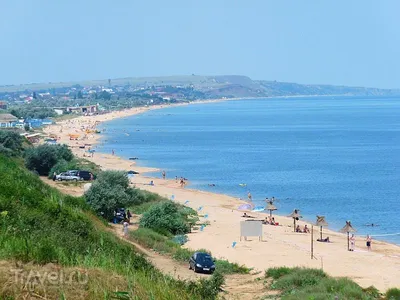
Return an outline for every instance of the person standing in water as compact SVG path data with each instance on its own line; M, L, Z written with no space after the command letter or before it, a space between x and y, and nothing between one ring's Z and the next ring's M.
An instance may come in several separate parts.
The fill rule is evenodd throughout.
M252 201L252 196L249 190L248 195L248 200L251 201Z
M166 173L164 169L162 172L162 177L165 181L166 175Z
M371 247L372 239L370 235L367 235L366 242L366 244L368 251L371 251Z

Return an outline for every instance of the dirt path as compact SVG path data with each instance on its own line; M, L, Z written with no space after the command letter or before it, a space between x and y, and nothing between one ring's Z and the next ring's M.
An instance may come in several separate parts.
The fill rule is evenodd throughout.
M200 278L206 278L211 275L196 273L188 268L188 264L184 264L176 261L169 257L148 249L133 241L127 239L123 237L122 226L117 224L111 224L110 232L114 233L118 237L133 246L139 251L144 254L153 265L163 273L170 275L176 279L185 280L197 280ZM223 299L242 300L247 300L260 299L269 293L265 290L263 280L263 274L247 274L243 275L239 274L225 276L225 284L221 296ZM81 196L83 193L83 186L78 185L55 182L46 178L40 178L45 182L51 186L56 188L63 193L75 196ZM134 228L132 225L131 230Z
M137 249L144 254L155 267L164 273L172 276L177 279L186 280L196 280L202 277L207 277L210 275L196 273L188 268L188 266L178 262L166 256L161 255L154 251L149 250L137 243L127 239L123 235L122 230L122 226L117 224L112 224L113 232L115 235L134 246Z

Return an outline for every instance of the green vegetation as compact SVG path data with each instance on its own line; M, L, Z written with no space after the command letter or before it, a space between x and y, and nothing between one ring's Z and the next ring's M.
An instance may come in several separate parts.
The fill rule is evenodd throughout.
M173 235L190 233L191 226L195 224L198 219L196 212L192 209L175 203L171 201L166 201L154 205L146 212L142 216L140 220L140 227L152 229L157 232L171 234Z
M189 259L196 251L185 248L182 248L180 244L173 241L171 236L166 236L147 228L140 228L137 230L130 232L130 237L137 242L147 248L152 249L160 253L170 255L174 259L181 262L188 263ZM221 260L217 259L215 262L216 268L220 273L225 274L232 274L237 273L242 274L246 274L250 272L250 269L246 268L245 266L241 266L235 263L228 262L227 260ZM207 252L211 254L208 250L200 249L198 251Z
M385 295L387 300L399 300L400 298L400 289L398 288L392 288L388 290Z
M34 148L27 149L25 152L25 164L27 168L38 173L38 174L46 176L49 175L50 170L59 162L63 160L67 162L71 161L74 157L70 149L65 145L41 145Z
M23 119L29 118L36 119L44 119L50 117L55 117L56 115L55 111L53 109L44 107L32 107L32 105L24 105L16 107L10 109L10 113L18 118Z
M24 150L25 138L19 135L17 132L5 130L0 130L0 154L3 154L7 156L20 156Z
M71 161L67 161L63 159L59 160L51 169L48 175L49 178L52 178L54 171L57 174L68 171L69 170L83 170L91 172L95 177L96 179L96 174L99 174L101 170L96 164L88 160L81 158L74 157Z
M82 287L87 299L111 299L117 295L130 299L214 299L220 287L221 279L219 275L214 276L207 280L198 282L182 282L163 275L158 271L141 255L134 251L130 245L123 242L107 231L103 224L90 212L84 199L64 195L42 182L38 177L24 169L16 162L0 154L0 172L3 176L0 182L0 259L14 259L24 262L33 262L40 265L51 263L70 268L75 267L84 268L96 278L89 277L89 282ZM59 286L58 295L53 298L61 297L72 299L69 295L77 290L67 290L67 286ZM10 298L17 297L15 289L3 289L0 293L0 298ZM100 284L101 280L107 279L108 283ZM109 282L115 282L111 287ZM118 288L123 287L124 291Z
M361 288L358 284L347 278L334 278L330 277L320 269L293 268L281 267L268 269L265 274L265 278L272 278L273 281L269 288L281 291L280 299L285 300L300 300L304 299L323 300L329 299L360 300L364 300L381 299L381 296L376 288L372 287L365 289Z

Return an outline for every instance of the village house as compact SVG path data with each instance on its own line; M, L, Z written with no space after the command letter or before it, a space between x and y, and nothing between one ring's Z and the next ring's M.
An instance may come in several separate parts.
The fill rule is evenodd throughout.
M0 114L0 128L10 128L15 127L18 121L18 118L10 114Z

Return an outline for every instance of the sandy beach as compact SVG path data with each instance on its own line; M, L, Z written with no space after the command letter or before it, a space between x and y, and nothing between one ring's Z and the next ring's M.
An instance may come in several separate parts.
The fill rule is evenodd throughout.
M203 221L209 221L210 225L199 231L189 234L189 242L184 246L193 249L205 248L210 250L214 256L242 264L260 271L276 266L301 266L317 268L322 268L332 276L345 277L351 278L364 287L373 285L383 292L391 287L400 287L400 246L373 240L372 245L372 251L368 252L366 247L365 236L356 236L355 252L347 251L347 240L346 235L324 228L324 237L329 236L331 243L316 242L319 235L319 228L314 227L314 258L311 258L311 233L293 233L293 219L273 214L281 226L263 225L263 240L259 241L257 237L240 241L240 222L245 220L242 216L243 212L237 210L239 205L245 203L239 199L225 195L190 189L190 185L184 188L167 174L167 179L147 177L145 173L158 169L137 166L134 161L125 160L115 155L95 152L93 157L85 157L105 169L124 170L134 170L140 172L130 180L138 188L148 190L170 198L174 194L174 201L187 205L198 211ZM88 145L85 150L78 147L89 143L94 150L102 135L91 132L85 133L86 129L93 129L101 123L117 118L122 118L141 113L153 109L159 109L170 106L139 107L137 108L95 116L83 116L68 120L46 127L44 131L57 136L59 143L64 143L70 146L74 153L80 158L87 154ZM256 219L264 219L267 214L250 212ZM79 134L78 140L70 140L69 134ZM297 223L303 228L306 222L300 221ZM150 180L154 180L154 186L149 185ZM236 246L232 247L232 242L236 242ZM218 101L214 100L199 103ZM180 104L184 105L196 105L194 104Z

